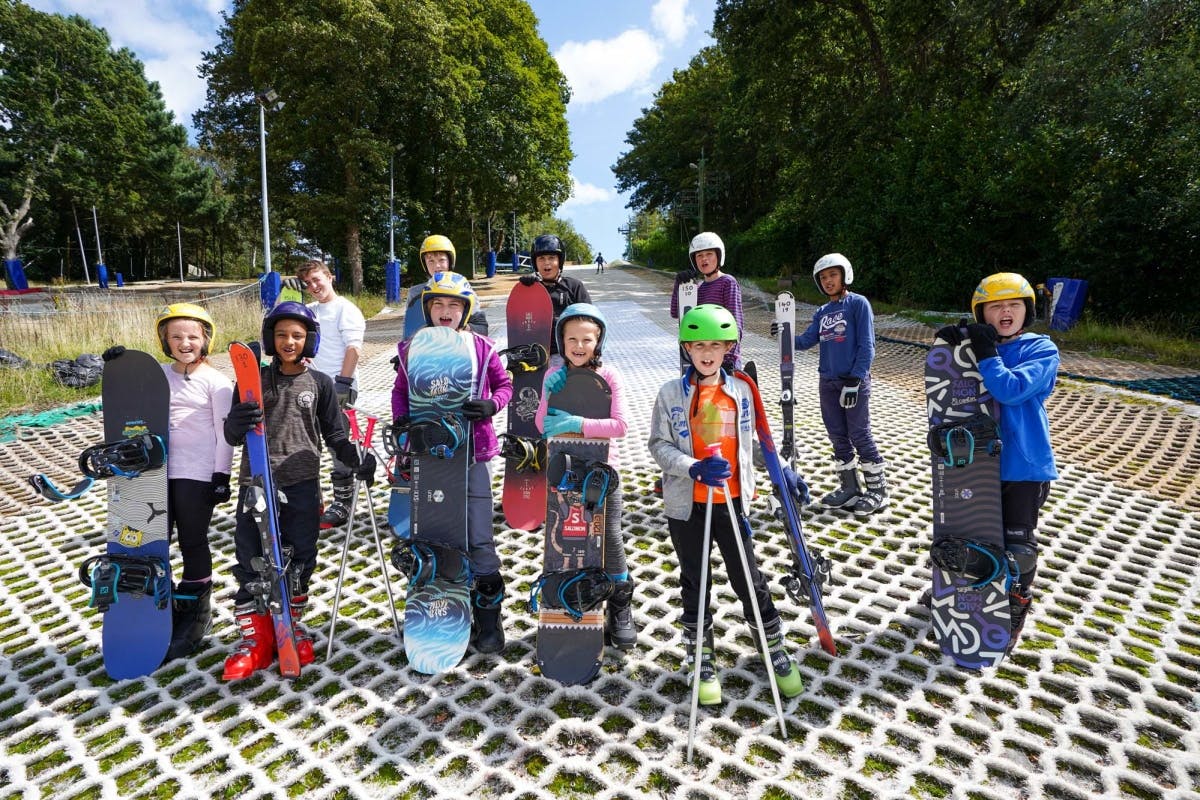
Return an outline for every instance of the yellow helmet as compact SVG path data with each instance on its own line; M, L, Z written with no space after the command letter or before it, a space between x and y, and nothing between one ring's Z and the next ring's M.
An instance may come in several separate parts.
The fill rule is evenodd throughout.
M994 273L984 278L976 288L972 299L971 308L976 321L980 323L984 323L982 306L988 302L1011 299L1024 299L1026 308L1025 326L1034 320L1034 290L1026 279L1017 273Z
M419 253L422 268L425 268L424 255L431 252L447 252L450 258L449 271L453 271L456 259L456 252L452 243L448 237L436 233L425 238L420 248Z
M166 340L164 328L167 322L174 319L190 319L201 323L205 333L206 341L201 350L201 357L207 356L215 337L215 325L211 316L207 310L195 303L175 303L163 307L156 320L156 332L165 355L172 356Z
M462 275L452 272L437 272L424 285L421 298L426 325L433 326L434 324L430 311L431 301L437 297L448 297L462 301L465 305L464 312L459 324L459 330L466 330L470 318L475 312L477 305L477 297L468 280Z

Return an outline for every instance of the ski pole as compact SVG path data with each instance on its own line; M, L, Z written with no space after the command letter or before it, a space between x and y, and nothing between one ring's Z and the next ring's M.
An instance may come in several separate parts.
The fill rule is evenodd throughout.
M692 761L699 703L700 681L705 623L707 616L707 590L710 556L714 488L710 485L707 490L704 531L702 542L702 556L696 626L696 640L694 649L693 676L688 743L686 760L689 765ZM720 449L718 444L709 447L709 455Z
M377 523L373 501L371 494L371 488L366 486L366 495L372 531L381 568L381 572L389 600L389 604L397 637L402 637L402 633L390 580L387 569L387 561L385 557L383 546ZM373 449L372 444L373 432L378 417L369 414L367 421L360 449L363 454Z
M760 649L768 675L771 690L776 710L782 737L786 739L787 732L777 680L769 652L766 632L754 586L751 570L745 546L742 540L741 528L738 523L729 491L728 481L723 481L723 487L725 498L725 504L730 520L733 537L736 542L742 567L746 580L758 634Z

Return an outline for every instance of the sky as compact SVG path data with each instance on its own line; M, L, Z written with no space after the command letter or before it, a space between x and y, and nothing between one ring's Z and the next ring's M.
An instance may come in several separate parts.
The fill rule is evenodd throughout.
M530 4L539 21L539 30L571 86L573 95L567 110L574 159L571 166L572 197L557 210L557 216L571 220L580 233L609 260L620 256L625 244L619 230L631 216L625 198L617 193L611 168L626 148L625 136L643 109L651 105L656 90L708 43L715 0L532 0ZM63 14L77 14L106 29L115 46L129 48L143 61L148 78L159 82L166 104L192 136L191 117L205 101L205 85L196 72L203 52L215 46L222 12L232 5L226 0L25 0L34 9Z

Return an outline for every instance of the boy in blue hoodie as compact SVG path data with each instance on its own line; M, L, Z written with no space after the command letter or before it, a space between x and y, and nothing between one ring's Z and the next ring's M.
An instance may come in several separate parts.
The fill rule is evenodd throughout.
M974 292L972 303L973 323L942 327L936 335L951 344L959 344L966 335L976 356L985 387L999 403L999 425L1003 443L1000 462L1003 524L1006 550L1014 557L1020 575L1010 594L1012 634L1009 647L1014 647L1029 611L1038 559L1038 547L1035 534L1040 510L1047 498L1051 481L1058 479L1045 404L1055 385L1059 362L1059 350L1050 338L1023 330L1028 321L1034 318L1035 293L1025 278L1015 273L997 273L984 278Z

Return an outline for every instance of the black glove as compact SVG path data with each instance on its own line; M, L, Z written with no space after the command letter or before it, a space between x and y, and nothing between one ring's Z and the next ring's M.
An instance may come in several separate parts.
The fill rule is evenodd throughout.
M261 407L255 402L242 402L234 405L231 409L223 424L223 431L226 442L232 446L243 443L247 433L262 421L263 415Z
M365 483L368 488L374 485L375 481L375 475L377 464L375 457L372 453L367 452L364 457L361 464L355 471L355 477L359 480Z
M121 345L113 345L104 351L101 356L104 362L108 362L122 355L127 349Z
M492 399L473 399L465 402L462 406L462 414L465 419L473 422L491 418L497 413L498 409L497 404Z
M352 470L356 470L362 465L362 459L355 444L348 440L344 440L333 447L335 458L342 464Z
M398 373L400 364L400 358L399 354L393 356L390 360L390 362L395 372Z
M232 477L228 474L220 473L213 473L211 478L210 491L210 497L214 505L220 504L229 500L231 496L230 482Z
M988 358L997 356L997 342L998 332L989 324L972 323L966 326L966 332L978 362Z
M692 281L700 277L700 273L693 267L689 268L678 272L675 277L677 283Z
M525 274L520 276L519 281L523 286L532 286L538 282L538 275L533 273Z
M952 346L957 346L966 338L962 330L973 322L967 317L962 317L955 325L946 325L936 331L935 337L941 339L948 344Z
M732 474L729 462L720 455L712 455L695 462L689 469L689 475L692 479L705 485L717 488L721 488L724 482L730 478Z
M357 397L357 392L353 387L353 378L338 375L334 378L334 386L339 406L343 407L353 405Z
M769 334L771 338L778 338L780 331L780 324L775 321L770 322Z
M842 408L849 409L856 407L861 381L861 379L853 376L844 376L840 378L843 382L843 387L840 394L839 401Z

